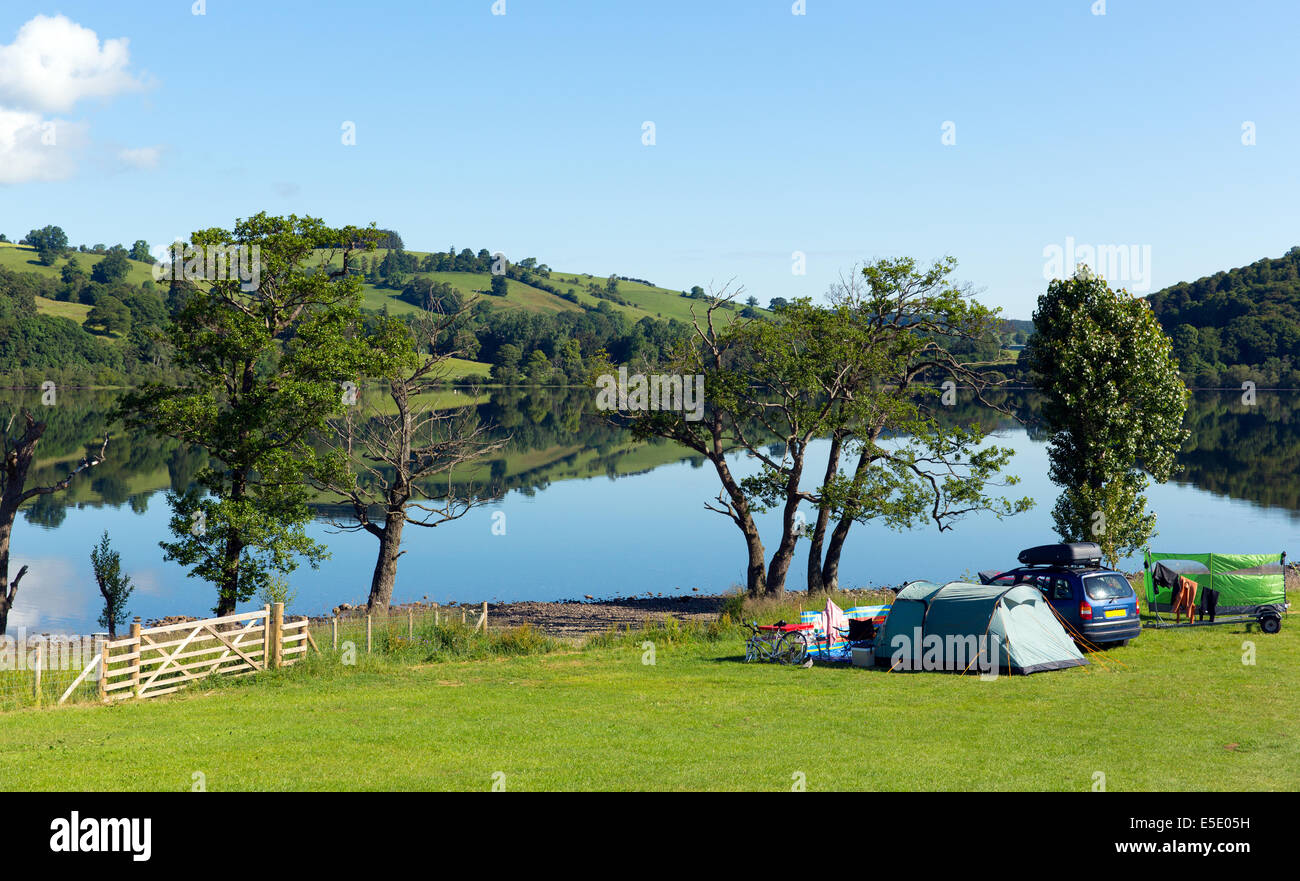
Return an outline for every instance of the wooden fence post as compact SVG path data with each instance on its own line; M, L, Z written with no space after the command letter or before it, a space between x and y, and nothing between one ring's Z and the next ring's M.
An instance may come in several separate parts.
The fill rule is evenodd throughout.
M134 642L136 656L131 662L131 673L129 679L131 683L131 692L139 698L139 691L141 664L143 657L143 651L141 633L141 616L135 616L131 624L130 633L131 638Z
M462 606L460 607L461 615L461 621L462 625L466 624L467 620L466 607Z
M338 650L338 619L336 615L332 617L332 643L334 652Z
M283 660L283 619L284 603L277 602L272 605L272 661L275 668L281 667Z
M36 708L40 708L42 693L41 687L42 671L42 663L46 644L43 642L38 642L35 647L33 675L33 694Z
M476 626L476 630L481 628L485 634L487 632L488 604L485 600L482 605L482 611L480 619Z
M435 622L435 626L440 625L440 612L439 605L435 602L433 605Z
M108 644L109 640L107 635L99 637L100 645L100 664L98 684L98 697L101 702L107 701L107 688Z
M408 608L408 639L413 640L414 631L413 614L413 609Z
M271 604L264 605L263 630L263 652L262 657L263 669L270 669L271 665L272 651L272 641L271 637L272 623L271 619L272 609Z
M371 653L372 649L372 615L368 613L366 617L366 631L367 653Z

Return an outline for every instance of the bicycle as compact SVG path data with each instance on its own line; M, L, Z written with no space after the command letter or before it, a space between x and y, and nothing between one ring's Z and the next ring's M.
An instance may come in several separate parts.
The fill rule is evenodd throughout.
M782 621L775 625L758 625L756 621L745 624L752 632L746 643L745 662L751 662L765 660L770 660L785 664L799 665L804 663L808 656L808 648L807 637L803 631L811 629L811 625L790 625Z

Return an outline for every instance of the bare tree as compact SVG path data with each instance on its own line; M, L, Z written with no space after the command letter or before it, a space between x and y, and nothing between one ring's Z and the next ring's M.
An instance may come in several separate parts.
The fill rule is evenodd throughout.
M88 453L76 468L59 481L48 485L26 488L28 473L35 459L36 449L47 427L45 421L36 421L28 411L23 410L24 430L19 437L12 436L16 412L9 420L3 435L3 465L0 469L0 636L6 632L8 616L13 607L21 580L29 569L24 565L10 581L9 575L11 535L16 515L23 504L36 496L53 494L67 489L78 475L101 463L105 456L108 439L107 434L97 454Z
M490 427L481 423L473 407L441 408L419 398L433 391L446 374L446 361L458 354L446 344L457 321L473 304L469 301L452 313L417 318L414 325L423 353L386 379L387 395L363 397L332 425L337 435L332 442L341 457L332 473L316 475L316 484L342 497L353 509L354 521L334 523L342 531L366 531L380 542L366 609L372 613L386 614L393 594L404 529L408 524L430 529L459 518L495 495L455 481L453 470L501 449L509 440L489 437Z

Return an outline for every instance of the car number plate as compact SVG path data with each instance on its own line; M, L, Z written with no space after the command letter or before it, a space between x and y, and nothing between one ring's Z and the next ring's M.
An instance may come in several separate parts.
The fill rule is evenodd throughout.
M1113 609L1111 610L1107 610L1104 615L1107 618L1127 617L1127 610L1123 609Z

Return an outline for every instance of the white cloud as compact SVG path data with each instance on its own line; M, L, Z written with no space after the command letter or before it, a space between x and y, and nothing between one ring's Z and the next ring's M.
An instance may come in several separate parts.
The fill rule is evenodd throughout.
M0 107L0 184L61 180L70 177L75 170L77 158L85 142L86 128L84 124L44 118L38 113L9 110Z
M149 147L129 148L118 151L118 159L127 167L138 169L150 169L158 167L161 157L161 147L153 146Z
M7 104L38 111L65 112L83 98L107 97L144 87L143 83L127 70L129 62L128 40L124 38L100 41L96 33L61 15L52 17L38 15L22 26L13 43L0 46L0 99Z

